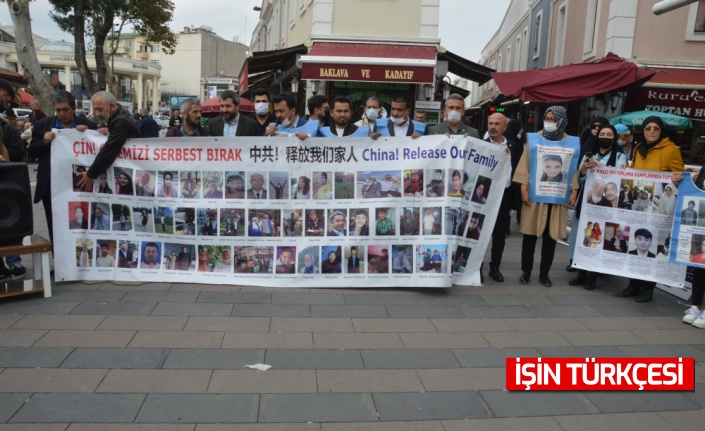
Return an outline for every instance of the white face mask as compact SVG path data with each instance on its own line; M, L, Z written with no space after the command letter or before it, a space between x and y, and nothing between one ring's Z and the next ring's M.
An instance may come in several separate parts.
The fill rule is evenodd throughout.
M379 111L376 109L367 109L365 112L365 116L366 116L368 120L373 121L379 118Z
M258 102L256 103L255 104L255 110L256 114L262 116L266 115L269 111L269 103L267 102Z
M622 139L620 139L617 141L620 146L624 146L626 143L626 141Z
M452 111L448 112L447 117L448 122L452 124L456 124L460 122L461 118L461 113L458 111Z
M396 118L397 117L393 117L391 118L394 124L398 126L406 122L406 117Z
M557 123L549 122L544 121L544 130L549 133L556 132L558 128Z

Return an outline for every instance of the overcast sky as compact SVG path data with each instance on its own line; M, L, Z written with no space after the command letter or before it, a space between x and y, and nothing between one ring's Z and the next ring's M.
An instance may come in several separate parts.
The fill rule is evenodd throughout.
M442 45L451 51L473 61L478 61L482 49L498 28L511 0L440 0L440 18L439 35ZM207 0L203 1L185 0L173 0L175 4L174 19L171 26L174 31L181 31L186 26L194 26L206 25L212 27L217 34L230 41L236 38L242 43L246 35L248 44L251 34L259 19L259 12L253 11L253 6L261 6L261 0ZM51 39L73 41L73 35L60 31L48 15L50 8L48 0L36 0L31 3L31 13L33 20L33 30L36 34ZM0 3L0 25L12 25L7 6Z

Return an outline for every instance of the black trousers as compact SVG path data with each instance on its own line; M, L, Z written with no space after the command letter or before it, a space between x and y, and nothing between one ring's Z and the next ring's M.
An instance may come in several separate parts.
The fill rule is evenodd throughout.
M540 275L547 275L550 270L553 261L557 242L549 236L549 226L551 218L551 214L553 205L549 205L546 225L541 235L542 239L540 270ZM524 234L522 244L522 258L521 267L522 271L531 274L533 268L534 258L534 253L538 236L534 235L528 235Z
M491 258L490 265L496 267L500 266L506 241L506 234L510 226L511 217L510 213L511 209L511 195L512 197L511 187L504 189L504 192L492 234L492 239Z
M691 300L692 304L702 308L703 302L703 298L705 294L705 268L696 267L693 272L692 285L692 295Z

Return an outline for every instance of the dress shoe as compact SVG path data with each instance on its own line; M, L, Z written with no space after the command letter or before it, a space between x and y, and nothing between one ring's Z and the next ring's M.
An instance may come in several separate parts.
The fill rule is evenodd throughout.
M528 284L530 281L530 273L526 272L522 272L519 281L522 284Z
M566 271L569 272L575 272L579 270L577 269L572 267L572 259L570 259L570 261L568 265L566 267Z
M574 278L569 281L569 285L574 286L584 285L587 281L586 271L580 270L582 271L579 271L575 278Z
M496 266L490 265L489 275L494 281L499 282L503 282L504 280L503 274L500 272L498 267Z
M585 290L594 290L596 287L596 281L597 277L595 273L588 273L584 287Z
M639 295L641 291L641 287L637 285L632 285L631 283L628 287L618 292L617 295L619 297L628 297L635 296Z
M552 286L552 282L551 281L547 275L540 275L539 278L539 283L544 286L546 287L550 287Z
M653 296L653 289L648 288L650 289L642 289L640 294L636 297L636 302L640 303L644 303L649 302L652 300Z

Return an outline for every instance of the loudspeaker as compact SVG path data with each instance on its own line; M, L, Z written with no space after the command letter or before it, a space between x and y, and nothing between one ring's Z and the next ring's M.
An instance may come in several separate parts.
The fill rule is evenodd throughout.
M26 163L0 162L0 241L1 245L20 243L25 236L33 234L33 214L29 175Z

